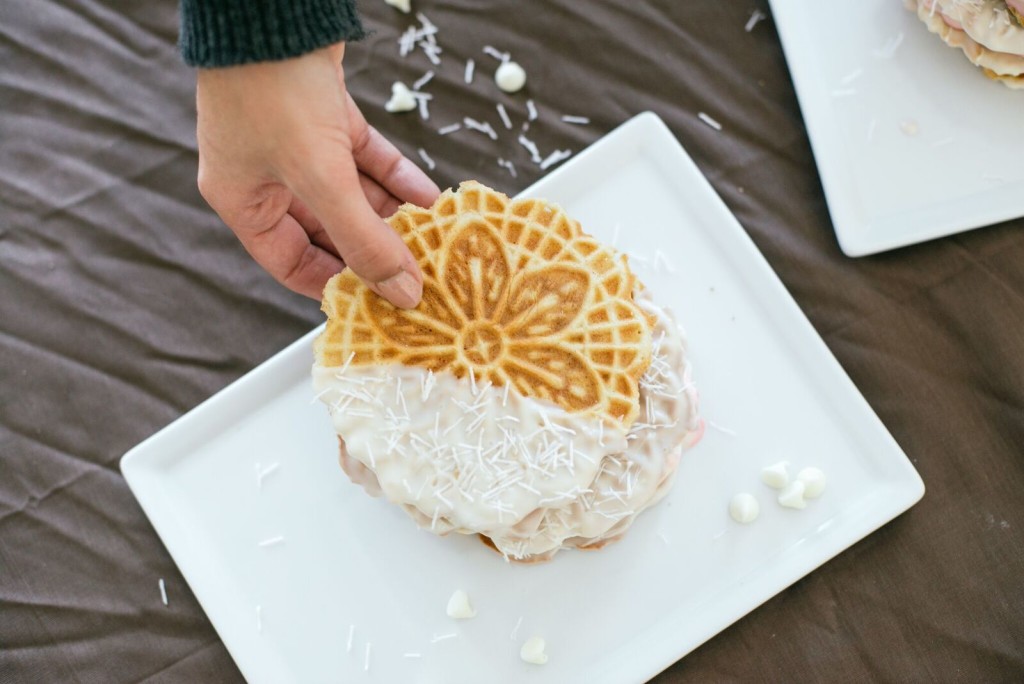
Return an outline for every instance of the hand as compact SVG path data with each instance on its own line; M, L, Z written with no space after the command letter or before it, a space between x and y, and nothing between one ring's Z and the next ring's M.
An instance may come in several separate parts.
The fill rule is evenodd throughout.
M294 59L199 71L197 82L199 168L198 183L201 194L237 236L253 258L284 286L319 301L327 279L347 266L375 292L402 308L416 307L422 296L422 273L403 240L382 220L405 201L428 207L439 194L438 186L367 123L346 89L341 64L345 44L338 44Z

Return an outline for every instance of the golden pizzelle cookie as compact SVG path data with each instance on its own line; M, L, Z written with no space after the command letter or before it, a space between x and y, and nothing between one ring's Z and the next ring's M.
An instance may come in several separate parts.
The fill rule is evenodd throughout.
M449 373L482 385L509 386L522 396L550 401L571 413L590 413L616 420L627 429L639 416L639 380L651 363L652 345L651 322L632 298L638 284L623 255L589 237L560 208L537 199L513 200L472 180L442 194L430 209L405 205L386 222L400 234L416 258L424 276L423 301L412 311L396 308L370 290L350 270L333 277L325 288L322 307L329 320L315 347L318 365L328 367L400 364Z

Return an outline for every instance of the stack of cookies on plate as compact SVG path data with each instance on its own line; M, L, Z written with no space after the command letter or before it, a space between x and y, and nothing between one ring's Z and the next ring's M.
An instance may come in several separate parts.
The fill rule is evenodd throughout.
M1024 89L1024 0L904 0L907 7L915 11L931 32L937 34L950 46L960 48L971 62L982 69L987 76L1013 89Z
M388 220L416 256L424 277L423 301L413 310L395 309L347 270L330 280L322 297L327 326L315 345L314 387L328 407L339 439L341 466L353 481L403 507L420 526L438 533L478 534L508 559L527 561L548 559L562 548L598 548L622 536L636 515L662 498L671 484L682 451L702 435L683 333L669 312L658 305L633 274L624 255L588 235L557 206L535 199L513 200L478 183L468 182L442 194L430 209L406 205Z

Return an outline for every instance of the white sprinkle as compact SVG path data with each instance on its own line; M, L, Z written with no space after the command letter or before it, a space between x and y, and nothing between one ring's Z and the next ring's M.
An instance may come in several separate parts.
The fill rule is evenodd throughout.
M931 144L931 148L936 148L944 146L950 144L954 141L954 137L948 137L936 141Z
M410 53L415 46L416 36L417 32L415 26L410 26L400 37L398 40L400 56L405 57Z
M504 159L500 158L497 161L499 166L506 169L514 179L517 177L517 172L515 167L513 163Z
M256 629L258 634L262 634L262 606L257 604L255 608L256 618Z
M161 598L162 602L164 606L168 606L168 600L166 591L165 580L161 577L158 582Z
M535 121L538 117L538 111L533 100L529 98L526 103L528 114L528 121Z
M497 140L497 135L492 126L488 123L478 121L469 117L465 117L463 122L467 128L486 134L493 140Z
M656 249L654 256L654 265L657 270L659 263L670 273L675 273L676 269L675 268L665 253L661 249Z
M428 369L428 373L423 382L422 392L421 397L423 402L427 401L432 390L436 383L436 379L433 374L432 370Z
M857 91L851 88L845 88L841 89L836 89L830 92L833 98L838 98L847 97L851 96L856 95Z
M722 131L722 125L716 120L707 114L703 112L698 112L698 118L707 125L717 131Z
M903 32L901 31L887 41L881 48L873 50L873 53L876 58L883 59L889 59L893 57L895 53L902 43L904 38Z
M511 130L512 128L512 123L506 110L502 103L498 103L496 106L499 115L506 129Z
M513 629L510 635L510 640L516 641L517 639L518 632L523 621L523 616L520 616Z
M567 159L572 155L572 151L568 149L563 150L557 150L553 152L540 163L540 169L545 170L550 167Z
M877 127L878 121L877 117L873 117L869 123L866 138L868 142L872 141L874 137L875 131Z
M470 84L472 82L474 74L475 64L474 60L471 58L466 61L464 76L464 80L466 84Z
M428 167L429 170L435 170L436 165L434 161L423 148L419 148L418 151L421 158Z
M397 9L402 12L407 14L411 11L410 0L385 0L386 4Z
M258 471L258 475L259 485L262 490L262 482L265 477L277 471L279 467L279 463L275 462L269 466L265 469ZM257 464L257 468L259 468L259 464Z
M417 91L432 80L435 74L434 70L428 70L422 77L413 83L413 90Z
M503 390L502 405L504 408L507 404L508 396L509 395L510 383L506 383Z
M420 22L423 28L423 31L428 34L432 34L437 32L437 27L427 18L425 14L421 12L417 12L416 15L417 18Z
M449 639L454 638L458 635L455 633L448 633L450 634L438 635L434 635L431 639L431 643L437 643Z
M346 648L346 652L350 652L352 651L355 628L355 624L350 624Z
M370 461L371 468L376 469L375 455L374 454L371 446L368 441L366 444L367 451Z
M315 395L310 401L310 405L315 403L332 389L329 387L322 390Z
M452 484L450 483L439 491L435 492L435 496L439 499L450 509L454 510L454 506L452 504L450 500L443 496L444 492L451 488Z
M848 85L860 77L864 72L863 68L858 68L841 79L840 82L841 85Z
M428 58L434 66L440 65L441 61L437 54L441 52L441 48L434 44L426 43L422 41L419 44Z
M604 431L603 420L599 419L598 428L598 442L600 446L605 446L603 440L603 435Z
M460 417L457 421L447 428L442 432L442 437L447 436L449 432L450 432L456 427L462 423L465 417Z
M521 134L518 138L519 143L530 152L532 161L538 164L542 162L542 158L540 155L538 147L532 140L528 139L525 135Z
M510 59L510 54L506 52L502 52L489 45L485 45L483 48L483 52L492 57L504 63Z
M436 527L439 516L439 507L435 507L431 523L431 530L434 531L436 530Z
M707 425L712 428L730 436L736 436L736 432L732 430L719 425L713 421L707 420Z
M461 129L462 127L461 123L454 123L438 129L438 133L441 135L447 135L451 133L455 132Z
M370 667L370 663L372 644L373 643L367 642L365 649L364 664L364 671L369 671Z
M540 491L522 481L517 481L515 484L532 493L536 495L540 495Z
M421 119L425 121L429 120L428 99L430 98L417 98L418 102L419 112L421 116Z
M284 542L285 540L284 536L278 536L268 538L262 541L258 542L258 547L268 547L279 544Z
M417 659L422 657L422 654L418 652L408 652L403 654L403 657L409 659Z
M561 117L561 121L571 124L586 125L590 123L590 119L588 117L580 116L564 115Z
M759 9L755 9L749 18L745 25L745 31L750 33L756 25L767 16Z
M469 369L469 374L471 390L472 397L478 397L478 390L475 378L475 374L473 369L471 366Z

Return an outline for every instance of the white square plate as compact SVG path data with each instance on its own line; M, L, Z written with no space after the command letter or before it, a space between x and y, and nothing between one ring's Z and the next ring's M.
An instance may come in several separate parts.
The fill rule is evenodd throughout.
M633 119L524 193L560 202L593 233L635 254L637 270L659 300L671 305L688 328L704 415L719 426L683 458L676 486L664 502L641 516L625 539L599 552L565 552L546 565L509 565L474 537L438 538L415 527L403 512L350 484L337 465L337 445L326 410L311 398L312 332L131 451L121 462L125 477L246 678L253 682L620 682L646 680L790 584L913 505L925 491L917 473L835 360L747 236L662 122L651 113ZM831 480L823 497L801 511L780 508L759 478L759 467L782 459L823 468ZM726 511L732 494L746 489L759 497L761 518L747 527L731 522ZM474 620L455 622L445 616L446 601L456 587L468 591L479 613ZM550 662L541 668L518 659L520 643L534 633L547 639ZM257 487L255 464L279 466ZM285 541L268 547L257 544L278 535ZM346 651L350 625L355 625L352 651ZM509 637L521 617L517 642ZM367 642L373 643L366 672Z
M958 51L947 46L898 0L861 0L841 4L800 0L769 0L797 92L840 247L848 256L863 256L1024 216L1024 136L1021 129L1024 94L989 80Z

